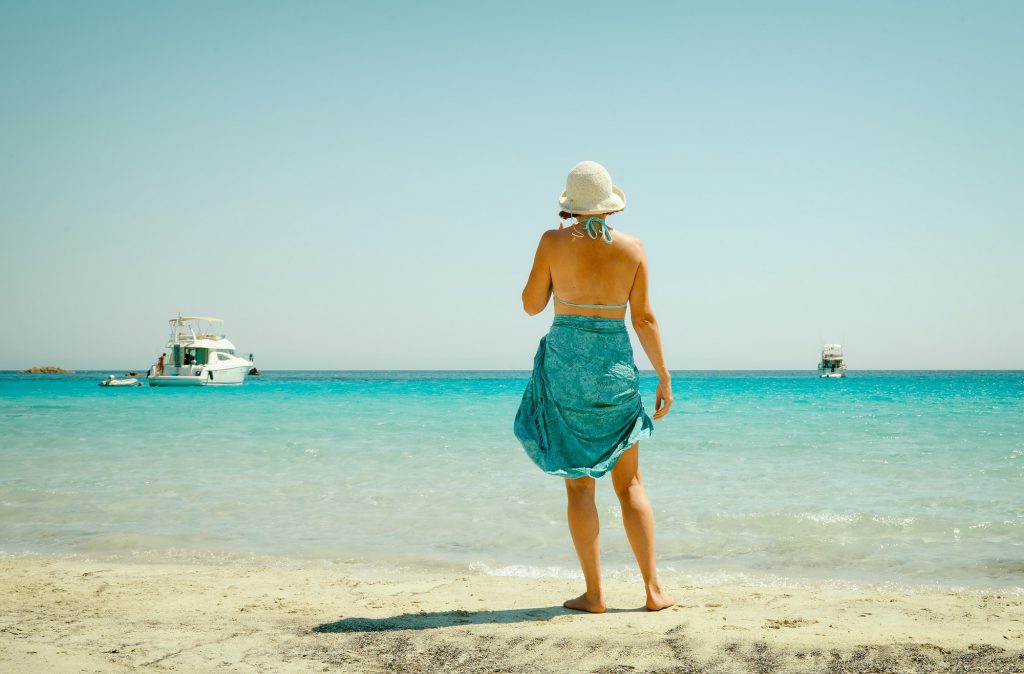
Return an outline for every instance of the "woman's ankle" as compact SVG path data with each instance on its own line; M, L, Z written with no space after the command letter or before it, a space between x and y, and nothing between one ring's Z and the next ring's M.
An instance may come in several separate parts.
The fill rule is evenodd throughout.
M584 594L572 599L566 601L562 604L566 608L594 613L603 613L606 609L606 603L602 594L598 593L598 596L592 596L591 592L585 592Z

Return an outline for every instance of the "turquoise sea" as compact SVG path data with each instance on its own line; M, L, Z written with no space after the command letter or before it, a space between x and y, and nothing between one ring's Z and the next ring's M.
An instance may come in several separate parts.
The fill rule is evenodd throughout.
M512 435L512 421L528 376L523 372L300 372L270 372L237 388L105 389L96 385L108 372L49 375L0 374L0 554L40 553L105 557L223 559L270 554L284 563L341 560L440 565L498 575L573 576L579 574L565 523L562 481L536 470ZM676 406L641 448L641 465L657 517L660 567L673 582L776 584L883 584L994 589L1024 594L1024 372L856 372L844 380L821 380L812 372L676 372ZM635 572L610 482L598 485L606 574L632 576ZM645 404L653 404L654 378L643 378Z

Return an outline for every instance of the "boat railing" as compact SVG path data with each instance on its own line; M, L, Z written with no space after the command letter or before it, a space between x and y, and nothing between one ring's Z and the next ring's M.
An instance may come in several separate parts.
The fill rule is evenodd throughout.
M206 334L198 334L194 335L190 333L179 332L174 334L172 340L177 342L186 341L196 341L200 340L219 341L225 339L224 335Z

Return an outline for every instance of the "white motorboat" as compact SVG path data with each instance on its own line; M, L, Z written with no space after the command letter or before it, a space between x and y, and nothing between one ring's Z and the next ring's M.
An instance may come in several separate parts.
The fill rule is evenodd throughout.
M827 344L822 346L821 359L818 365L821 378L841 378L846 376L847 369L842 346L838 344Z
M238 356L232 343L224 336L222 319L209 317L179 316L169 320L171 331L167 347L168 351L163 368L156 364L151 368L147 376L150 386L185 386L238 385L242 384L253 365L252 361Z
M111 373L106 380L99 382L99 386L106 387L127 387L142 386L142 383L133 377L129 377L118 379Z

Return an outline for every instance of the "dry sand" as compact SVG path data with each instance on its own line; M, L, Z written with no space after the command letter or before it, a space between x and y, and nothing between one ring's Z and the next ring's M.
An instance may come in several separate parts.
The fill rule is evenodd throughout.
M287 566L272 563L190 564L99 562L62 558L0 558L0 670L4 672L250 671L283 672L814 672L1024 672L1024 597L950 592L757 588L734 586L672 587L678 606L656 614L639 609L643 599L638 584L618 582L608 585L609 614L597 616L566 611L559 602L579 592L578 581L503 578L435 570L384 569L354 564Z

